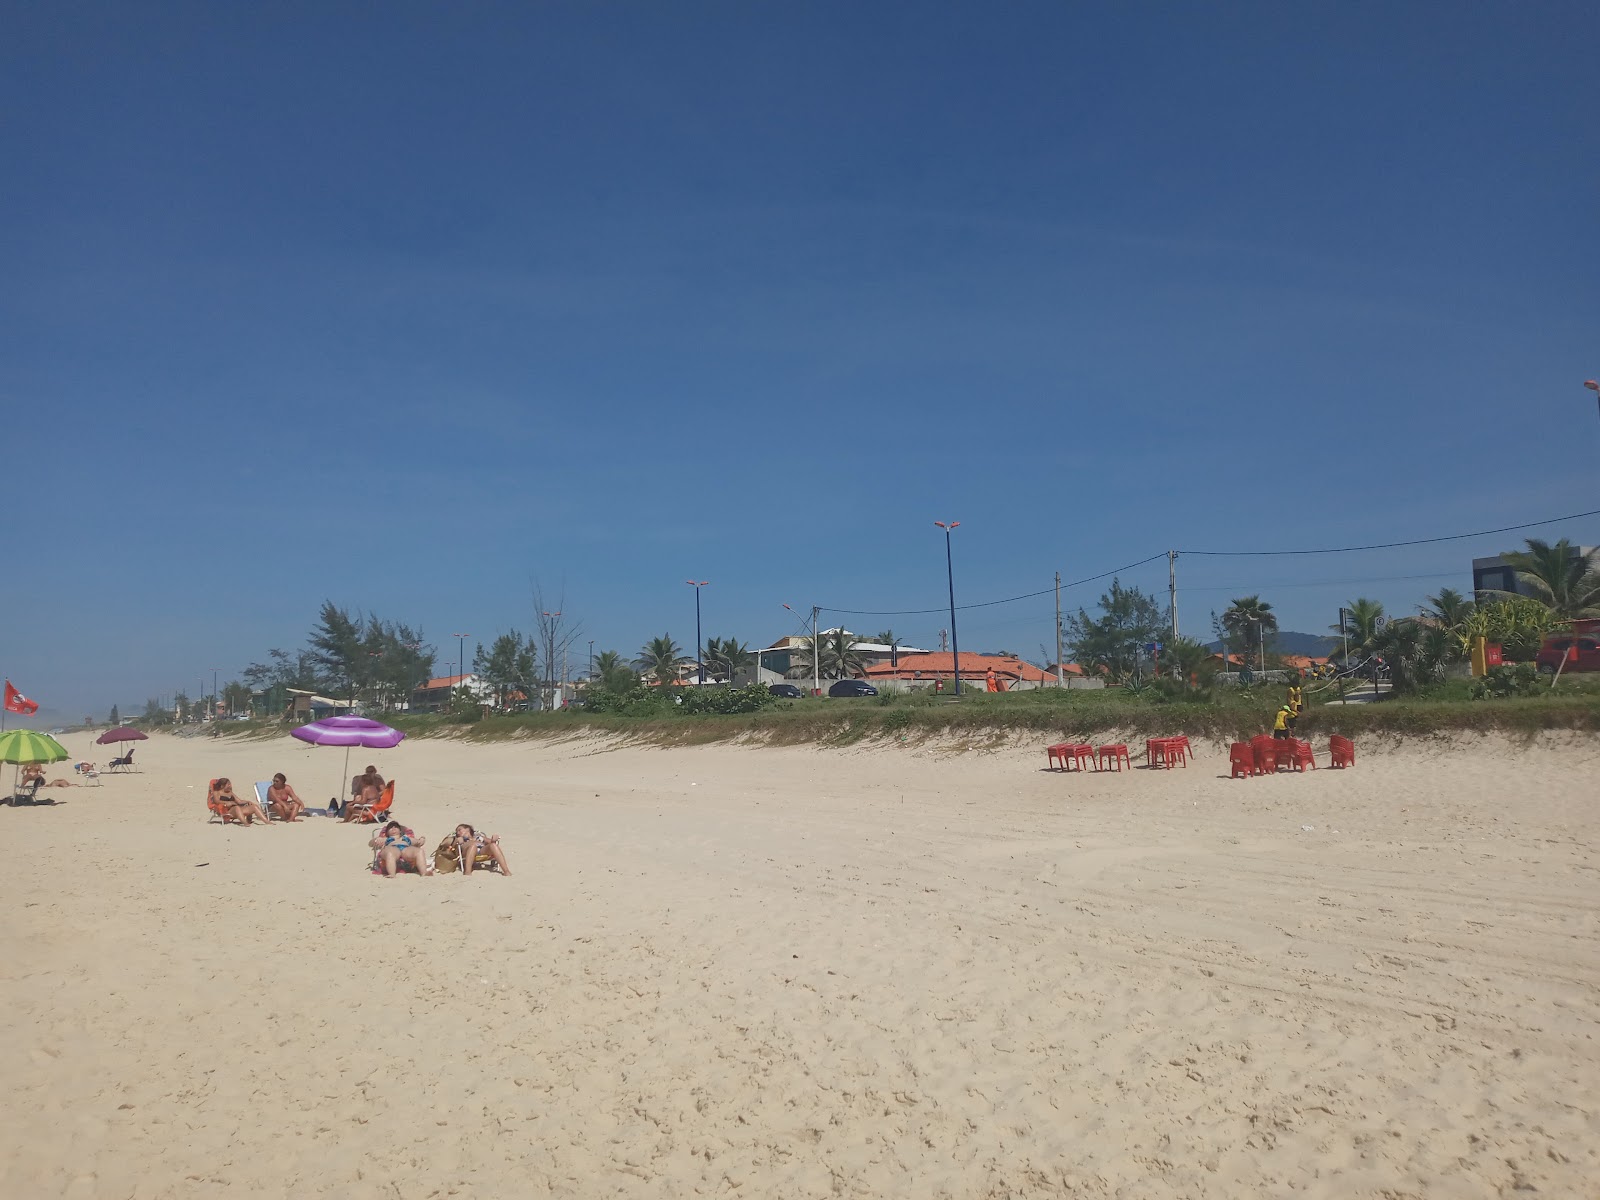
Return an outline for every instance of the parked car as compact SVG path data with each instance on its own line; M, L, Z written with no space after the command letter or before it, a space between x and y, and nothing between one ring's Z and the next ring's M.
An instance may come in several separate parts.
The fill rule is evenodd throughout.
M803 698L804 694L798 686L786 683L776 683L768 686L769 693L776 697L794 699Z
M1559 667L1564 672L1600 671L1600 640L1592 636L1566 636L1548 636L1536 655L1535 661L1540 672L1553 675ZM1567 657L1566 666L1560 667L1563 657ZM1572 655L1571 650L1576 644L1576 655Z
M828 695L832 698L877 696L878 692L876 688L863 680L855 679L842 679L829 686Z

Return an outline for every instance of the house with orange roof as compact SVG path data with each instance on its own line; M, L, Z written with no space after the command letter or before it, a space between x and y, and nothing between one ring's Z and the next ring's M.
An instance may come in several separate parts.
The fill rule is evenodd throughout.
M991 669L1005 690L1038 688L1056 684L1055 675L1012 655L989 655L963 652L960 656L960 676L964 684L984 685ZM898 664L880 663L867 667L864 678L876 684L892 682L904 687L916 688L932 686L936 679L953 679L955 675L955 656L949 652L902 653L898 656Z

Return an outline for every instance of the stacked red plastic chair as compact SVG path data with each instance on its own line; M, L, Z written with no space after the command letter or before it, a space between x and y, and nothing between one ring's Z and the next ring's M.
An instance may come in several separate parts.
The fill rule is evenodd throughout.
M1339 735L1333 735L1330 739L1330 751L1332 758L1331 766L1335 768L1342 768L1355 765L1355 754L1353 742L1349 739Z
M1230 748L1231 778L1251 777L1259 773L1256 764L1254 748L1248 743L1233 743Z
M1098 748L1096 763L1098 770L1106 770L1113 765L1119 774L1125 765L1131 769L1131 762L1126 744L1108 744Z
M1251 745L1253 750L1258 774L1276 774L1276 760L1274 746L1275 739L1269 735L1261 734L1251 739Z
M1075 766L1078 771L1087 770L1086 763L1094 758L1094 748L1087 744L1061 743L1047 747L1047 760L1051 769L1055 769L1059 763L1061 769L1069 771Z

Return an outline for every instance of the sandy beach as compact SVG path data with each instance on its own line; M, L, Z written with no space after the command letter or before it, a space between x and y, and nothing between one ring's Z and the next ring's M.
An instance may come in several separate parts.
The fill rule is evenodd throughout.
M514 875L384 880L366 871L368 831L322 818L252 830L206 824L204 783L223 773L242 786L283 769L304 799L325 802L342 780L340 750L157 736L139 746L140 773L56 791L56 806L0 810L8 836L0 1027L9 1050L0 1191L6 1197L1242 1197L1460 1197L1600 1195L1599 743L1590 738L1363 747L1355 770L1233 782L1215 748L1185 770L1085 776L1043 773L1042 747L959 754L901 747L618 749L596 740L480 746L416 741L368 757L398 782L396 812L433 842L462 819L503 835ZM66 735L69 750L88 758L89 735Z

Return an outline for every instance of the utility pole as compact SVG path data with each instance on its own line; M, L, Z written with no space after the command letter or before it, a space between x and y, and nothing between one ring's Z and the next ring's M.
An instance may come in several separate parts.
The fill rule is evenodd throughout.
M1061 581L1060 574L1058 570L1055 574L1055 617L1056 639L1056 671L1058 686L1064 688L1063 647L1063 634L1061 614L1061 600L1060 595Z
M820 696L820 647L818 635L818 627L819 607L814 605L812 609L812 640L811 650L813 661L813 696Z
M948 630L940 629L939 634L940 652L943 653L948 650Z
M1171 625L1171 638L1175 641L1179 636L1179 630L1175 565L1178 554L1177 550L1168 550L1169 566L1169 606ZM1181 668L1174 665L1174 678L1181 678Z

